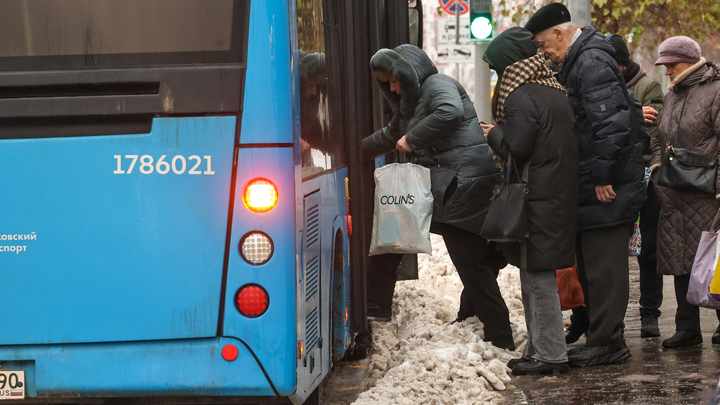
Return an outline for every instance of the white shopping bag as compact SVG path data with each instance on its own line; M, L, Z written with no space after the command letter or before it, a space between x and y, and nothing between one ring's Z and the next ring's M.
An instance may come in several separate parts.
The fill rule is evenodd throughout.
M373 226L369 256L388 253L402 254L407 253L433 253L429 233L432 216L433 204L433 197L431 191L431 178L429 169L419 165L408 163L394 163L376 169L374 173L376 188L375 192Z

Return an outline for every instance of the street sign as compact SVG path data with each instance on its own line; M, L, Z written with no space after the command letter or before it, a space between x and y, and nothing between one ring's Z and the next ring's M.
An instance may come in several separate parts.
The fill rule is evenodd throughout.
M456 18L441 17L436 19L437 27L437 41L438 45L443 44L455 44L456 34L457 36L456 23ZM471 43L469 23L470 22L468 17L460 17L460 44L467 44Z
M444 11L450 15L456 15L456 0L439 0L440 6ZM468 14L469 9L468 0L463 0L460 4L460 15Z
M469 22L469 18L465 17L460 17L460 35L459 40L460 44L456 44L457 28L456 29L457 21L455 17L444 17L436 19L437 29L437 45L438 63L474 63L474 54L475 46L471 41Z
M438 63L474 63L475 61L474 55L475 51L475 45L473 44L458 45L454 44L438 44L437 47Z

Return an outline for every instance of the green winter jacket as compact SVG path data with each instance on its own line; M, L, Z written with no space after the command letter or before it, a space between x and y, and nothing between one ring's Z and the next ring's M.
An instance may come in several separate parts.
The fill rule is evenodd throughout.
M662 109L664 95L660 84L656 81L647 76L645 72L641 69L639 73L630 81L627 84L628 89L634 92L635 96L640 102L642 106L650 106L660 113ZM653 152L653 148L657 140L657 126L660 116L658 115L654 124L648 125L648 130L651 140L650 145L643 153L644 164L649 167Z

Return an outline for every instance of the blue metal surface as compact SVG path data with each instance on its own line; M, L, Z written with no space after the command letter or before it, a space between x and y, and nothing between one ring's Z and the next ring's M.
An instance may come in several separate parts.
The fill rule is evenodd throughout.
M193 338L215 336L217 328L236 117L155 119L150 134L61 138L9 140L0 141L0 238L1 294L7 323L0 334L0 344L40 344ZM182 175L163 165L153 165L153 173L138 160L129 174L130 160L125 155L151 156L155 164L163 154L168 165L175 156L183 156L187 164ZM190 156L199 156L198 174L188 174L196 162ZM25 246L21 252L8 251L4 246ZM114 174L118 170L116 155L121 157L122 174ZM34 240L14 240L27 235L36 236ZM182 167L179 157L174 167L179 171ZM212 157L209 171L205 155Z
M292 129L293 110L292 86L298 84L291 82L291 55L289 21L288 17L290 3L285 1L255 1L251 3L247 66L241 140L241 144L258 143L292 143L294 139Z
M295 368L297 359L295 296L295 282L294 271L296 264L295 235L295 186L293 147L239 149L234 211L232 224L231 247L228 270L224 325L224 335L240 337L251 347L266 370L270 379L282 395L289 395L295 390L296 380ZM245 207L242 198L243 189L250 180L260 177L273 181L278 190L278 204L268 213L254 213ZM243 260L238 251L239 243L243 235L252 230L259 230L269 235L274 244L274 254L267 263L257 266L251 265ZM267 312L258 318L247 318L239 313L233 302L235 293L240 287L249 283L256 283L268 291L270 303Z
M29 395L43 397L166 395L243 395L262 396L275 395L271 387L252 355L240 340L228 338L212 338L184 340L104 344L20 346L16 347L0 347L0 358L3 362L3 369L25 369ZM238 349L238 358L233 361L225 361L221 355L222 348L230 343Z

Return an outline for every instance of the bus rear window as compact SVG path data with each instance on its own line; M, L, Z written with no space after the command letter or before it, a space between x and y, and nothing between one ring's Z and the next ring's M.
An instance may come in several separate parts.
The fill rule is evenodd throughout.
M1 0L0 7L0 69L17 68L40 68L203 63L226 63L241 62L241 44L247 19L247 2L239 0Z

